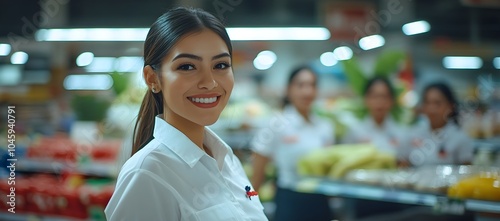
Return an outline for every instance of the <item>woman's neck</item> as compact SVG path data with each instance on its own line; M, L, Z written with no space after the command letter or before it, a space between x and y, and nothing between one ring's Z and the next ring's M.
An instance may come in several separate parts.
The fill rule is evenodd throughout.
M384 116L380 116L378 117L373 117L373 120L378 127L382 127L384 123L385 119L385 117Z
M446 122L444 121L442 122L431 122L430 125L432 130L437 130L443 128L446 124Z
M184 134L195 144L202 150L205 151L205 148L203 144L204 138L204 126L199 125L180 116L174 113L170 113L168 114L164 114L164 120L173 126Z
M308 122L310 122L310 109L302 109L296 108L299 114Z

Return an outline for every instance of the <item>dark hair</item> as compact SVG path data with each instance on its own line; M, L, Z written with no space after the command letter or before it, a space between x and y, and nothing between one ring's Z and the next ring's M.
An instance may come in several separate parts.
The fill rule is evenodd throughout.
M367 96L371 88L377 83L383 83L387 88L389 92L392 99L395 100L395 93L394 88L392 85L392 83L386 78L377 76L368 80L364 86L363 91L363 96Z
M434 89L440 92L452 106L452 110L450 114L446 117L449 119L457 125L459 125L459 123L458 116L459 118L458 104L457 100L450 86L445 83L441 82L436 82L438 83L433 83L426 86L423 92L423 96L422 96L425 100L425 96L430 90Z
M299 73L305 70L306 70L312 73L315 77L315 84L317 84L317 76L315 72L308 66L304 65L300 66L299 66L293 69L290 74L287 81L287 88L289 88L298 74ZM284 107L289 104L290 104L290 101L288 97L288 95L287 93L283 99L283 107Z
M162 61L172 48L181 38L187 34L200 31L203 29L208 29L214 32L221 37L227 46L231 56L232 54L232 47L230 39L222 22L211 14L200 9L196 9L180 7L168 11L159 17L151 26L146 38L144 45L144 66L150 65L154 70L158 70ZM139 150L153 138L153 132L155 117L157 115L163 113L163 97L162 93L153 93L147 90L142 102L134 129L132 155Z

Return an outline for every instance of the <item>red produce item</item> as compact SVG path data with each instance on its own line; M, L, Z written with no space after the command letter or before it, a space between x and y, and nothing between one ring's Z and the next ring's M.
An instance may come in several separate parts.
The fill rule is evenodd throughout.
M117 141L112 140L108 141L105 141L98 143L91 148L91 152L90 154L92 158L93 161L115 161L119 151L119 149L121 145L121 141Z
M88 215L87 208L81 201L79 196L78 189L74 189L64 188L60 190L60 196L57 200L58 211L59 215L75 218L83 219L87 219L89 217Z

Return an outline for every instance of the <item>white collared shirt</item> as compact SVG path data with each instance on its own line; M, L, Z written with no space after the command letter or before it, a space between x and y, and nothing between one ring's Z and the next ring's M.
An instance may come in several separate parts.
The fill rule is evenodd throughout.
M387 117L381 126L377 125L371 116L367 116L353 125L350 126L349 130L344 139L344 143L370 143L374 145L379 151L391 154L399 157L401 151L400 149L402 144L405 137L406 128L403 127L396 123L392 117Z
M469 136L454 123L449 122L443 127L436 130L432 130L428 120L424 118L424 120L412 128L409 134L409 142L407 149L407 157L414 166L444 164L462 164L472 162L474 146L473 141Z
M251 143L251 147L253 151L269 158L273 160L276 166L279 175L277 178L277 185L283 188L294 188L299 178L297 171L297 164L301 157L313 150L321 148L330 145L334 144L334 131L333 126L329 121L313 115L309 116L310 122L307 122L298 112L294 106L286 106L281 114L278 114L271 118L267 125L263 125L263 128L256 134Z
M239 160L222 140L209 129L205 128L204 144L213 152L213 158L208 155L197 146L181 132L163 120L160 115L155 120L153 139L126 162L120 171L114 193L105 210L107 221L136 220L158 221L162 220L209 221L258 221L267 220L258 196L248 197L245 187L250 186L253 191L250 182L246 176Z

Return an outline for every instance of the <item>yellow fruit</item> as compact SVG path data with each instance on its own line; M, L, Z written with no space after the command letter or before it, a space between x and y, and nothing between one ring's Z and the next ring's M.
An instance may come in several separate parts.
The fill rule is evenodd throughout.
M480 180L478 181L473 193L472 198L485 200L500 201L500 181L496 179L492 178L480 178Z
M471 198L475 187L475 183L477 178L474 177L472 178L465 179L452 186L448 189L448 196L454 198L463 198L461 199L467 198Z
M456 198L472 198L476 199L485 200L500 201L500 179L498 179L498 175L494 173L482 173L479 175L462 180L448 189L448 196Z
M332 178L341 178L348 172L353 169L374 169L395 168L396 162L394 156L383 153L379 153L373 145L369 144L346 144L342 145L336 145L326 148L319 149L303 157L298 164L298 172L302 175L323 176L327 175Z

